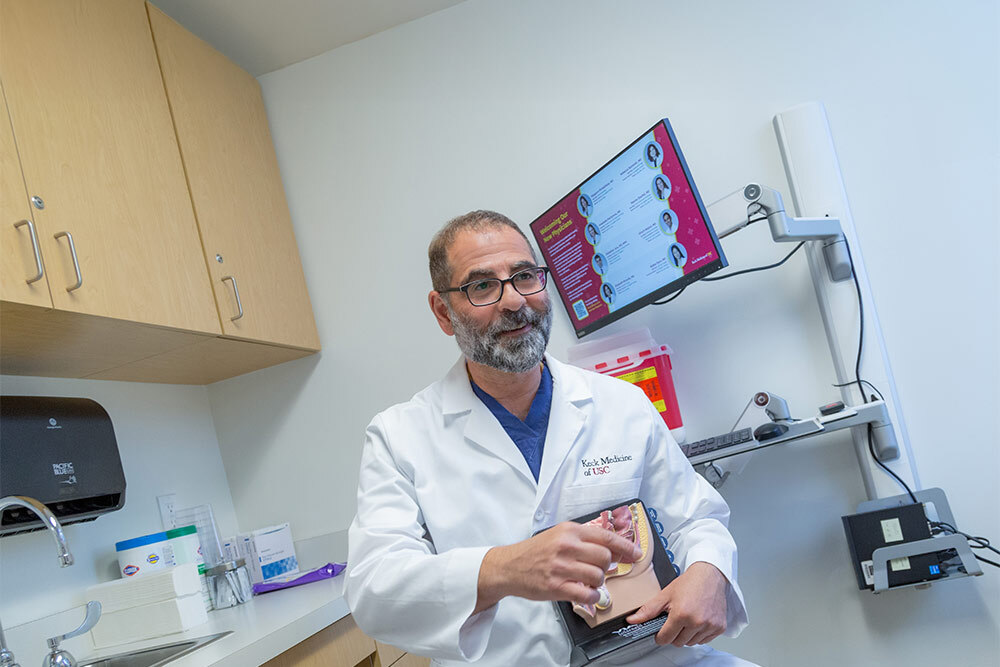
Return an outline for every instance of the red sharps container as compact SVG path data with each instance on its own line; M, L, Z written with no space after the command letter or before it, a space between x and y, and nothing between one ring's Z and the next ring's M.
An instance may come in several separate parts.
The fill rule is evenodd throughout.
M683 443L686 437L672 377L670 357L672 350L666 345L658 344L652 337L648 329L644 328L578 344L568 350L568 360L572 364L585 369L612 376L639 386L644 391L656 408L677 441Z

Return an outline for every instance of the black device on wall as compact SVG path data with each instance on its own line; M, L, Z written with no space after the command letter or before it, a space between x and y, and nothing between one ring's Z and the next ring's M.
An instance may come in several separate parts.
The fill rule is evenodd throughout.
M91 399L54 397L2 396L0 400L0 497L14 495L29 496L45 504L64 525L93 520L102 514L121 509L125 502L126 481L111 419L103 407ZM0 513L0 536L43 529L44 525L33 512L15 507Z
M874 569L872 557L875 550L883 547L929 539L932 535L923 504L916 503L846 516L842 518L859 589L874 590ZM888 584L890 588L902 585L936 580L945 576L942 570L941 563L952 555L945 552L936 551L895 559L888 564Z

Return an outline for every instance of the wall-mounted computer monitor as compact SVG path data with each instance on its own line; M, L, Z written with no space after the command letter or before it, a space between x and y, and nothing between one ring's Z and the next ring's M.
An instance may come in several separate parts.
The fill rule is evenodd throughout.
M728 265L715 232L668 120L661 120L533 222L530 227L579 339Z

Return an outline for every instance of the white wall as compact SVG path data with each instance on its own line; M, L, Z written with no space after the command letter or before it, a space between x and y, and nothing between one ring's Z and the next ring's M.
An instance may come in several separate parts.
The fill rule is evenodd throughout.
M0 538L0 617L7 628L82 604L87 586L119 577L115 542L163 530L155 496L176 492L179 508L210 503L221 531L235 532L236 520L204 387L28 377L1 376L0 393L18 395L85 397L95 400L107 410L113 424L127 484L125 508L92 521L66 527L64 531L76 564L61 570L57 562L55 545L48 530ZM39 656L45 646L32 648Z
M670 117L705 200L711 201L754 179L788 191L770 123L773 114L805 100L825 102L922 482L946 488L962 528L1000 540L998 429L998 95L997 8L990 0L942 5L930 2L642 2L469 0L463 4L261 78L272 128L324 348L323 354L209 387L219 441L242 528L290 519L297 539L345 529L351 520L363 429L373 414L439 378L458 354L427 312L426 244L445 219L474 208L495 208L526 224L659 118ZM993 664L1000 646L999 574L877 596L856 590L840 520L865 498L854 453L845 434L766 451L721 490L730 503L752 624L741 638L718 645L766 665ZM694 439L728 430L752 392L765 387L786 396L798 416L836 397L832 367L804 257L796 257L780 270L692 288L670 306L644 309L608 331L644 325L675 349L676 380L689 433ZM784 254L758 225L724 241L734 269L766 263ZM558 312L551 347L558 357L574 341L564 312Z

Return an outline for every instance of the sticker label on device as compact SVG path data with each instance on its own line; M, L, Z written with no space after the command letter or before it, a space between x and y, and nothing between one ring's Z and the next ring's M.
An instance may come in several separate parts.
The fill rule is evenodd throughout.
M874 585L874 569L872 560L867 560L860 563L866 585Z
M908 557L901 557L889 561L889 565L892 571L909 570L911 567L910 562Z
M900 522L898 518L891 518L893 519L881 520L881 525L885 542L888 543L902 541L904 539L901 528Z

